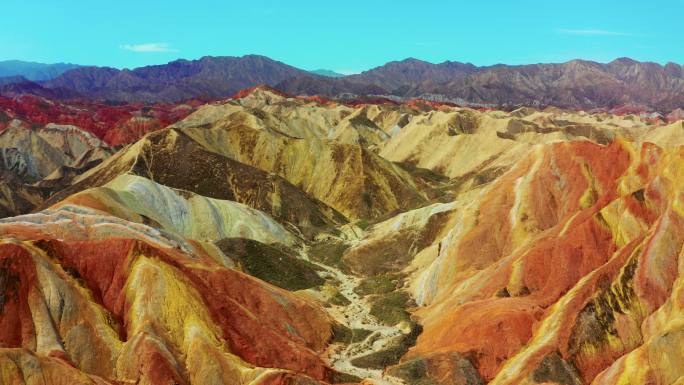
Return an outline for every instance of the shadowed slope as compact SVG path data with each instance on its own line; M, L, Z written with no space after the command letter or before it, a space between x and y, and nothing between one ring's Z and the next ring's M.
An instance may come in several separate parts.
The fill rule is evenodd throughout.
M411 208L426 202L425 194L421 192L417 182L406 172L359 145L351 145L316 139L294 139L274 132L241 126L225 129L220 127L208 128L182 128L183 132L211 151L224 155L266 171L278 174L307 193L326 203L351 219L374 218L396 210Z
M136 143L119 152L102 164L79 178L74 185L51 198L46 204L54 204L74 193L87 188L105 185L120 175L128 173L142 176L160 184L173 188L190 191L206 197L239 202L268 214L283 224L290 223L301 228L305 233L345 221L342 216L322 203L308 196L283 179L206 150L185 135L173 129L167 129L150 134Z

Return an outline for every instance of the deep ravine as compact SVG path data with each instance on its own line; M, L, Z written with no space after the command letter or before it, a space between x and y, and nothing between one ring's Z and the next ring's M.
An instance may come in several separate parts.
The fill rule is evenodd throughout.
M314 261L308 257L308 248L304 246L301 253L302 258L323 269L321 276L327 279L339 282L337 286L338 291L351 302L347 305L331 305L328 309L329 314L338 322L351 329L363 329L371 332L367 337L360 341L346 345L342 343L334 343L330 345L326 354L330 364L335 370L369 380L378 385L406 385L403 380L383 373L383 370L357 367L353 364L353 360L387 348L393 339L410 332L400 324L392 326L381 325L370 313L371 306L366 297L358 295L354 290L361 282L360 278L345 273L334 267Z

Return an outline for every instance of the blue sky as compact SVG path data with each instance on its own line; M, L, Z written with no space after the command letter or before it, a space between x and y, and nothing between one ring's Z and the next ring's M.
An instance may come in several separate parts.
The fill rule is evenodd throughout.
M449 60L471 62L477 65L558 62L579 58L605 62L623 56L663 63L670 61L684 64L684 32L681 26L684 13L684 0L616 1L611 0L535 1L530 0L454 1L415 0L277 1L262 0L242 1L119 0L115 1L79 0L3 0L0 6L4 17L0 38L0 60L17 59L44 62L67 62L128 68L171 61L177 58L195 59L207 55L239 56L252 53L265 55L305 69L325 68L347 73L362 71L391 61L412 57L433 62Z

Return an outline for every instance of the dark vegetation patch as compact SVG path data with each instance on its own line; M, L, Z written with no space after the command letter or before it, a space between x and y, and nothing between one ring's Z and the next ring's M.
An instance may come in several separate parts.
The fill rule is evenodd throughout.
M417 249L419 249L415 242L417 235L415 231L401 231L387 236L381 240L366 243L352 249L344 255L343 260L355 273L365 276L373 276L390 272L396 272L400 271L408 265Z
M496 133L497 137L501 138L502 139L514 140L516 139L516 135L508 133L509 132L501 132L497 131Z
M535 370L532 375L533 380L538 383L554 383L566 385L582 385L582 381L575 367L571 364L564 360L558 352L554 352L547 355Z
M362 341L368 337L372 332L372 331L364 329L354 328L353 329L338 323L334 323L332 330L332 338L331 342L335 343L336 342L348 344L354 343Z
M410 347L414 346L418 337L422 331L422 327L418 324L412 323L412 328L410 333L406 335L397 337L389 343L388 348L359 357L352 360L352 364L358 367L376 369L383 369L391 365L398 363L402 356L408 351Z
M495 296L499 298L514 297L522 297L530 295L531 293L530 289L526 286L521 287L517 292L512 292L507 288L509 287L504 287L496 292Z
M610 132L603 131L591 125L585 124L576 124L574 125L570 125L564 128L564 131L572 135L577 136L582 136L590 140L598 143L603 145L607 145L613 141L614 137Z
M472 363L472 359L460 353L442 353L438 354L434 354L426 358L418 358L407 361L393 367L388 370L388 374L403 379L407 384L416 385L485 385L484 381ZM439 375L439 379L434 377Z
M364 114L357 114L357 115L353 117L348 121L354 125L365 126L371 128L375 130L380 130L380 128Z
M4 310L4 306L9 300L9 299L17 296L20 279L19 275L14 272L11 268L11 259L5 259L0 262L0 314L3 314Z
M505 173L509 169L505 167L496 167L494 168L490 168L482 171L476 174L473 178L473 185L478 186L486 184L492 182Z
M345 252L350 247L346 243L339 241L323 241L314 243L309 247L308 254L311 259L317 262L330 266L335 267L348 274L350 271L349 267L345 264L342 258Z
M361 152L361 159L363 170L370 170L363 175L365 188L364 192L369 195L363 199L367 209L367 215L359 215L363 218L379 218L385 215L390 211L389 207L395 205L394 201L398 202L398 210L410 210L425 205L428 201L426 196L415 179L416 178L408 178L392 166L394 164L384 164L385 160L370 151L364 149Z
M428 368L426 360L423 358L417 358L405 362L392 368L388 372L388 374L401 379L407 384L424 385L439 385L428 377Z
M611 282L610 277L604 276L598 281L598 291L578 315L570 337L568 353L570 357L570 361L574 366L578 366L583 351L602 351L611 338L619 338L615 322L615 314L631 314L633 306L637 305L633 285L634 274L638 264L637 256L641 249L637 248L621 271L619 277ZM625 352L635 347L628 341L623 341ZM639 314L632 314L633 317L639 317ZM640 340L634 343L641 344ZM639 334L639 329L634 331Z
M508 122L505 133L509 135L517 136L518 134L531 133L547 133L552 131L543 128L536 124L536 123L520 119L512 119Z
M355 224L356 226L365 231L366 230L373 224L367 219L362 219L355 222Z
M353 384L360 383L363 379L359 377L350 374L334 371L329 375L329 382L332 384ZM315 384L319 384L318 382Z
M24 184L17 176L5 171L0 170L0 200L0 218L14 216L29 213L47 197L49 192L41 188Z
M414 346L419 335L422 331L422 327L410 319L410 315L406 308L415 305L406 291L390 291L390 284L394 278L387 277L375 277L369 281L364 290L376 292L370 299L371 307L370 314L381 323L387 325L395 325L401 322L407 322L412 329L408 334L397 336L383 349L357 358L351 361L353 365L364 368L383 369L398 362L411 346Z
M391 326L403 321L410 322L410 313L406 310L411 304L411 299L408 293L404 291L395 291L385 294L376 296L371 299L371 307L370 314L380 322L386 325Z
M464 111L457 114L448 122L447 132L449 136L453 136L465 134L474 134L477 130L479 126L479 119L478 115L472 112L468 111Z
M470 188L476 187L493 182L495 180L510 169L507 167L498 167L493 165L502 154L501 152L492 156L483 162L475 169L458 177L451 179L445 189L452 191L464 191Z
M386 294L398 289L403 285L402 279L404 275L396 273L387 273L365 278L361 282L354 290L354 292L362 296L369 295L373 295Z
M632 193L632 196L637 200L640 202L644 202L645 201L644 190L643 188Z
M284 247L277 247L265 244L252 240L240 238L226 238L215 243L224 254L237 261L245 272L251 275L277 286L289 290L300 290L322 285L326 281L316 273L317 267L309 262L297 258L294 252Z
M351 304L351 301L341 293L339 291L335 291L335 293L329 298L328 303L332 305L341 306L346 306Z
M449 178L435 171L426 168L422 168L417 166L413 163L408 161L403 161L405 162L395 163L401 168L414 176L419 178L425 181L439 184L440 183L445 183L449 181Z
M450 201L448 191L449 178L441 174L438 170L434 170L417 167L413 161L405 161L400 163L394 163L399 167L414 177L417 183L423 190L430 201Z

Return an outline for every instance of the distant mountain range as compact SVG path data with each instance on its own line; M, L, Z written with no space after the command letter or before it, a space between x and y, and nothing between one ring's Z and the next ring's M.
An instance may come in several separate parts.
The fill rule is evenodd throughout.
M338 78L346 76L346 75L330 70L326 69L325 69L316 69L318 70L309 71L312 73L318 75L336 78Z
M9 60L7 61L0 61L0 78L19 76L31 81L43 81L52 79L71 69L79 68L79 65L65 63L47 64L15 60Z
M681 65L670 63L664 66L656 63L640 62L625 58L621 58L606 64L589 61L577 60L559 64L537 64L516 66L502 65L482 67L456 62L434 64L414 59L392 62L357 75L352 75L339 79L289 79L275 87L290 94L336 94L344 91L358 94L360 85L377 87L373 91L378 94L407 98L417 98L466 104L482 104L496 106L533 106L537 107L554 106L566 108L610 108L627 105L637 106L647 109L669 111L684 106L684 69Z
M173 102L195 98L220 98L229 96L242 89L262 84L269 85L287 93L299 95L318 95L330 97L379 96L404 99L417 98L453 103L502 107L525 106L543 107L550 106L587 109L632 106L646 110L670 111L684 106L684 67L673 63L665 65L622 58L605 64L590 61L576 60L560 64L502 65L479 67L471 64L449 61L435 64L411 58L401 61L392 62L356 75L342 76L326 70L306 71L263 56L249 55L241 57L204 57L198 60L177 60L167 64L122 70L104 67L81 67L69 70L51 79L34 82L28 76L16 82L0 81L0 94L30 93L67 98L79 97L122 102L138 101L155 102Z

